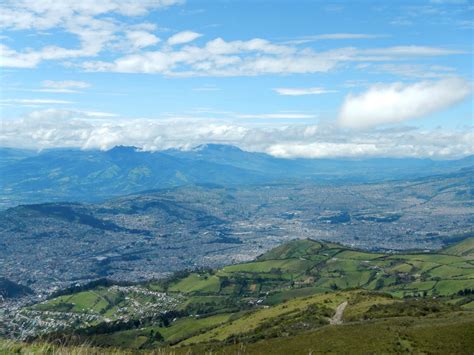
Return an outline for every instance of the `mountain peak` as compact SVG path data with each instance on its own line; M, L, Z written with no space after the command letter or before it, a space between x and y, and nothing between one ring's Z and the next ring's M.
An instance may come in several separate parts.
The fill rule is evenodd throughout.
M218 152L242 152L242 151L239 147L231 145L221 144L210 143L206 144L203 144L199 145L192 149L195 151L199 151Z

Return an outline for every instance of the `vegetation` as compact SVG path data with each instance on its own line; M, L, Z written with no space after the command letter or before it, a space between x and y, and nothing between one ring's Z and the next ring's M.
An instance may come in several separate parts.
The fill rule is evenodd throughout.
M87 288L50 299L28 309L41 314L83 314L98 317L65 330L52 332L40 338L49 341L60 339L72 346L85 343L110 349L132 349L136 352L166 351L202 353L212 351L227 353L315 353L327 351L349 353L400 352L461 353L474 348L474 269L471 238L436 254L430 253L382 254L349 249L340 245L309 240L296 240L274 249L251 262L225 267L219 270L180 271L168 279L139 286L110 286L101 284L93 289ZM340 315L344 323L340 326L330 325L338 307L348 302ZM36 345L9 344L9 347L31 348Z

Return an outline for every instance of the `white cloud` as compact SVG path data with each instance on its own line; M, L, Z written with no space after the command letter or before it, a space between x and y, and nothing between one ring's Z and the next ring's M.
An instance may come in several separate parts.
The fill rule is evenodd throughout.
M364 34L350 33L334 33L332 34L326 34L318 35L314 36L314 38L321 39L330 39L328 40L335 39L335 40L342 39L366 39L377 38L381 36L379 35Z
M43 30L66 25L72 20L81 21L87 21L91 19L95 19L99 16L114 13L124 16L141 16L146 15L149 11L182 3L184 1L178 0L148 0L144 1L132 0L83 0L79 1L73 0L52 1L44 0L3 0L0 9L0 22L4 28L25 30L23 29L39 29Z
M279 95L288 96L295 96L312 95L316 95L328 93L333 93L337 91L332 90L328 90L323 88L317 87L311 87L309 88L274 88L273 90L279 94Z
M367 34L355 33L332 33L328 34L323 34L310 36L306 36L285 42L291 44L301 44L313 42L323 40L339 40L362 39L373 39L382 37L386 37L382 35Z
M295 157L312 158L343 157L351 157L372 156L377 155L378 151L376 144L358 143L343 143L321 142L316 143L300 144L289 143L291 144L276 144L269 146L266 152L271 155L282 158L291 158Z
M466 4L469 2L466 0L432 0L429 2L436 4Z
M105 71L135 73L159 73L171 76L243 76L269 74L323 72L333 68L337 61L332 57L339 54L331 52L319 55L309 50L302 50L298 51L294 48L275 44L262 39L254 39L247 41L235 41L227 42L220 38L208 42L202 47L188 45L178 50L174 50L171 48L129 55L119 58L113 62L86 62L83 66L86 70L95 71Z
M436 47L410 45L408 46L398 46L385 48L373 49L369 49L361 51L362 54L375 55L388 56L393 58L396 57L413 57L436 56L440 56L458 54L463 54L463 51L449 49Z
M74 102L64 100L46 99L2 99L0 102L5 104L9 104L30 105L38 105L57 104L70 104Z
M456 69L452 67L433 65L411 64L399 64L387 63L374 66L372 70L376 73L389 73L400 77L413 78L423 79L440 78L445 78L453 75ZM367 69L367 67L363 69Z
M212 85L206 85L204 86L198 87L191 89L194 91L205 91L203 92L210 91L219 91L220 89L219 87Z
M51 109L32 112L22 118L12 119L4 119L4 124L0 133L0 145L28 148L79 147L85 149L109 149L116 145L132 145L147 150L163 150L171 148L189 149L203 143L219 143L236 145L246 150L262 152L285 158L373 157L419 157L454 158L474 154L474 132L471 126L456 131L443 128L424 130L413 128L360 131L357 135L332 125L296 124L274 127L236 121L211 119L203 117L195 118L141 119L124 119L107 117L107 113L98 115L93 112Z
M426 81L410 84L404 84L400 83L375 85L359 95L348 95L345 99L340 110L338 121L341 126L349 128L364 128L399 122L424 116L449 107L461 101L471 93L471 86L461 78L451 78L434 82Z
M309 119L316 118L316 116L312 114L304 114L298 113L286 112L284 113L278 113L256 114L240 114L236 115L237 118L246 119Z
M75 93L80 93L79 89L84 89L90 87L89 83L82 81L73 81L71 80L59 81L46 80L42 82L42 88L38 89L30 90L35 92L58 93L64 93L68 94Z
M127 31L126 36L129 42L132 47L138 49L147 47L152 46L160 42L160 39L151 33L150 33L146 31Z
M84 117L101 118L105 118L118 117L118 115L114 113L97 111L76 111L80 114L86 116Z
M167 41L168 44L171 45L183 44L191 42L202 36L202 34L190 31L183 31L178 33L177 33L170 37Z
M42 82L42 86L46 88L59 89L82 89L90 87L90 84L86 82L82 81L78 81L68 80L58 81L46 80Z
M32 68L36 67L41 60L41 56L36 52L29 52L21 53L14 50L5 45L0 43L0 67L4 67L9 68L9 67L18 68Z

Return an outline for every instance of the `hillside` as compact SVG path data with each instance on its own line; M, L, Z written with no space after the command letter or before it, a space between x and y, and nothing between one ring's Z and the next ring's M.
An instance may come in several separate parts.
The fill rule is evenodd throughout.
M347 353L356 354L379 353L406 353L411 352L437 354L468 354L474 347L472 313L464 313L454 312L439 316L390 318L369 321L348 323L341 326L325 326L313 331L301 331L302 334L261 340L257 342L230 344L220 343L206 344L178 347L162 347L155 349L128 349L113 347L93 347L89 345L70 346L66 347L45 343L35 343L31 344L0 340L0 351L7 353L14 353L43 354L47 352L56 354L81 355L85 353L90 354L108 354L121 355L144 354L202 354L212 352L216 354L289 354L300 354ZM126 342L127 338L122 334L121 339Z
M10 322L10 333L22 338L50 340L59 339L77 344L87 343L97 346L149 350L158 347L184 353L190 349L198 354L210 350L227 353L240 349L245 353L258 353L267 347L271 353L284 353L286 348L301 353L324 351L334 346L338 353L347 347L352 353L417 351L463 353L463 349L473 349L474 309L474 265L469 257L447 254L473 242L472 238L437 253L416 253L394 254L371 253L348 248L337 244L305 240L295 240L263 254L256 261L228 266L218 270L203 270L192 272L180 272L168 279L135 286L101 286L57 297L23 309ZM374 337L377 341L362 345L353 338ZM41 326L31 327L29 319L41 319ZM435 341L430 340L428 334L440 334ZM342 336L345 340L336 342Z
M2 277L0 277L0 301L4 298L13 298L20 297L31 294L34 292L28 287L20 285L6 278Z
M474 238L468 238L459 243L444 249L444 253L452 255L461 256L470 260L474 259Z

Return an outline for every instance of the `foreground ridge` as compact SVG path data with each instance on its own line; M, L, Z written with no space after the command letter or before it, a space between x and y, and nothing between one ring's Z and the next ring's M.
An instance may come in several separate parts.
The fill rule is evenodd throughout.
M43 342L70 344L72 352L76 346L105 349L118 353L203 353L210 352L273 353L278 354L293 349L297 352L324 352L331 346L343 353L343 345L353 352L403 352L410 351L462 353L466 349L474 349L474 340L470 335L474 329L474 267L472 263L474 238L469 238L438 253L421 253L389 254L365 252L330 243L311 240L295 240L273 249L251 262L227 266L219 270L206 269L180 272L167 279L134 286L98 286L70 292L20 310L9 319L9 332L25 340L34 342L30 345L3 341L2 348L32 349ZM373 336L373 344L354 340Z

